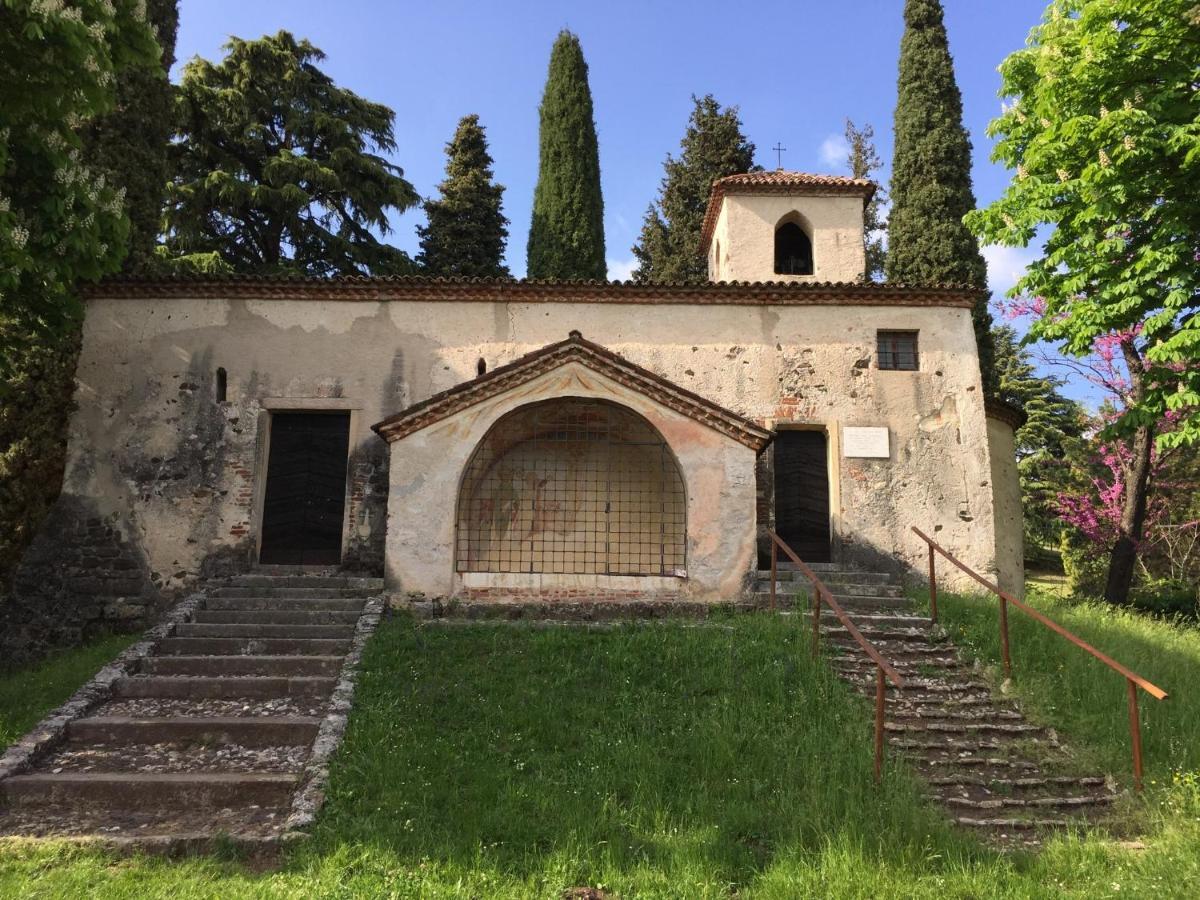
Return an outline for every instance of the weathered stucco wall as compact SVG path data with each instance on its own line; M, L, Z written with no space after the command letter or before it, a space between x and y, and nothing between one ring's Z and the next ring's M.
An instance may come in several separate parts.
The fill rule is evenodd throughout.
M870 564L892 564L892 554L919 566L923 552L907 528L918 523L966 561L987 572L996 565L989 447L969 312L960 308L919 306L731 305L724 304L316 300L174 299L96 298L88 302L76 414L72 422L66 492L122 519L124 533L140 547L156 585L169 588L209 571L246 566L255 558L268 411L322 403L351 409L351 508L346 527L347 556L377 568L382 558L385 445L368 426L418 400L475 377L480 358L490 369L564 337L573 329L635 363L769 427L788 422L821 425L835 443L846 425L888 426L890 459L851 459L835 454L831 511L836 555ZM918 372L879 371L874 361L876 329L919 329L922 361ZM429 534L421 522L392 522L397 535L408 526L415 554ZM228 401L217 403L213 375L219 366L228 372ZM465 440L442 451L468 454L475 443Z
M1011 424L993 416L988 416L987 422L994 509L994 529L996 536L996 564L998 583L1002 589L1019 597L1024 594L1023 514L1021 492L1016 457L1014 428Z
M799 195L727 194L718 217L709 249L709 280L723 281L855 282L861 278L865 268L865 253L863 241L863 199L858 196L835 195L825 196ZM784 275L774 273L774 237L777 226L791 213L812 240L814 275Z
M514 390L471 407L391 444L387 578L397 589L444 597L459 594L462 588L502 587L523 590L552 586L556 589L651 590L663 593L682 593L698 600L737 597L755 561L755 451L578 363L569 363L536 378ZM671 449L683 475L687 496L687 579L581 575L500 575L470 574L465 577L455 572L455 535L458 492L463 472L479 441L504 414L531 403L564 396L608 400L639 414L657 430Z

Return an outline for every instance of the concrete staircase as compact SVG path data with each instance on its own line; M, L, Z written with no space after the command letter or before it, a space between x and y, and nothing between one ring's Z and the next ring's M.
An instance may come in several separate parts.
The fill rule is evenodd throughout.
M1101 774L1080 775L1053 731L1027 722L1014 702L995 695L978 671L964 661L953 644L929 618L915 613L893 576L830 564L811 565L867 640L876 646L907 682L903 692L888 684L886 731L889 748L907 758L925 782L931 796L945 806L956 824L977 831L984 839L1007 846L1036 846L1045 832L1098 819L1107 811L1116 793L1111 781ZM841 677L863 693L874 698L876 669L832 612L825 609L821 627L826 647L837 651L830 663ZM809 580L789 564L777 570L777 601L782 609L807 616ZM756 592L762 603L769 598L770 572L760 572Z
M202 841L224 833L249 841L277 835L287 820L368 597L382 590L382 580L331 575L270 573L239 576L209 585L204 601L125 676L117 679L107 700L67 724L62 741L34 760L27 770L0 781L0 835L93 835L142 843Z

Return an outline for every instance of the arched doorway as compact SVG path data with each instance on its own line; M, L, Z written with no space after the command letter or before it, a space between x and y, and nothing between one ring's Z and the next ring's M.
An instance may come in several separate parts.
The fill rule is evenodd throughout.
M523 406L499 419L482 439L467 466L460 488L457 515L456 567L459 572L628 575L683 575L685 570L686 494L678 464L660 433L642 417L614 403L581 398L564 398Z

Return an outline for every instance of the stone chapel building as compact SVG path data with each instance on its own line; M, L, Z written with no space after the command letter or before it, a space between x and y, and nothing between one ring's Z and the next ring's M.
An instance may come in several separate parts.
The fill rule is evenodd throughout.
M777 171L731 176L715 183L702 232L710 282L698 285L409 278L267 278L114 279L89 289L64 494L21 572L26 591L84 597L106 617L134 616L155 598L206 577L263 566L321 566L383 573L390 592L449 598L579 594L730 600L747 591L773 528L807 561L837 560L921 574L926 547L909 530L919 525L968 564L1019 591L1022 579L1021 519L1013 441L1014 411L989 404L983 394L970 310L976 295L967 289L864 283L863 208L875 188L865 180Z

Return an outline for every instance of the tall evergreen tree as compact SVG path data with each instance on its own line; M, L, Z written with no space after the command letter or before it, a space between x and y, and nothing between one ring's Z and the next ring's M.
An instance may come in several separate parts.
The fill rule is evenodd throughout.
M547 79L540 108L540 146L539 175L534 197L527 252L527 275L531 278L554 279L604 279L606 275L603 212L597 139L586 62L577 36L566 30L560 32L552 50Z
M901 43L893 157L886 280L911 284L958 283L986 291L987 269L976 239L962 220L975 206L971 177L971 144L962 120L962 97L956 82L940 0L906 0L904 12L905 28ZM996 388L987 297L983 295L972 310L985 390L992 394Z
M476 114L461 118L452 141L446 145L447 154L446 179L439 184L440 199L425 201L424 208L429 224L417 228L420 241L419 263L430 275L494 277L509 275L502 261L508 233L508 222L501 209L504 187L493 181L492 159L488 152L485 132Z
M886 192L880 184L864 209L864 241L866 264L864 279L868 281L881 280L884 275L886 256L886 246L885 237L887 225L882 209L887 200ZM848 117L845 124L845 136L849 149L847 163L851 176L856 179L877 180L873 177L883 166L875 146L873 126L866 124L859 128Z
M721 177L748 172L754 168L754 145L743 134L737 107L723 108L710 94L700 98L693 97L693 107L678 158L667 155L658 199L647 210L638 243L632 248L639 265L632 275L639 282L701 282L707 278L707 266L700 247L702 225L712 183Z
M140 272L153 265L156 244L160 233L166 186L169 179L168 150L174 128L174 89L169 80L169 72L175 60L175 46L178 23L178 0L146 0L146 17L154 32L161 51L159 66L124 68L116 78L116 107L112 112L91 122L84 131L85 153L91 164L125 192L125 208L130 220L129 251L122 266L125 272Z
M284 31L255 40L232 38L225 46L228 56L217 64L196 57L185 67L179 91L179 140L173 147L174 176L166 212L168 249L177 255L214 254L236 271L319 275L393 274L411 271L413 261L402 251L378 239L389 231L389 212L409 209L420 200L401 170L382 155L395 150L393 111L335 84L317 65L325 56L318 48Z

